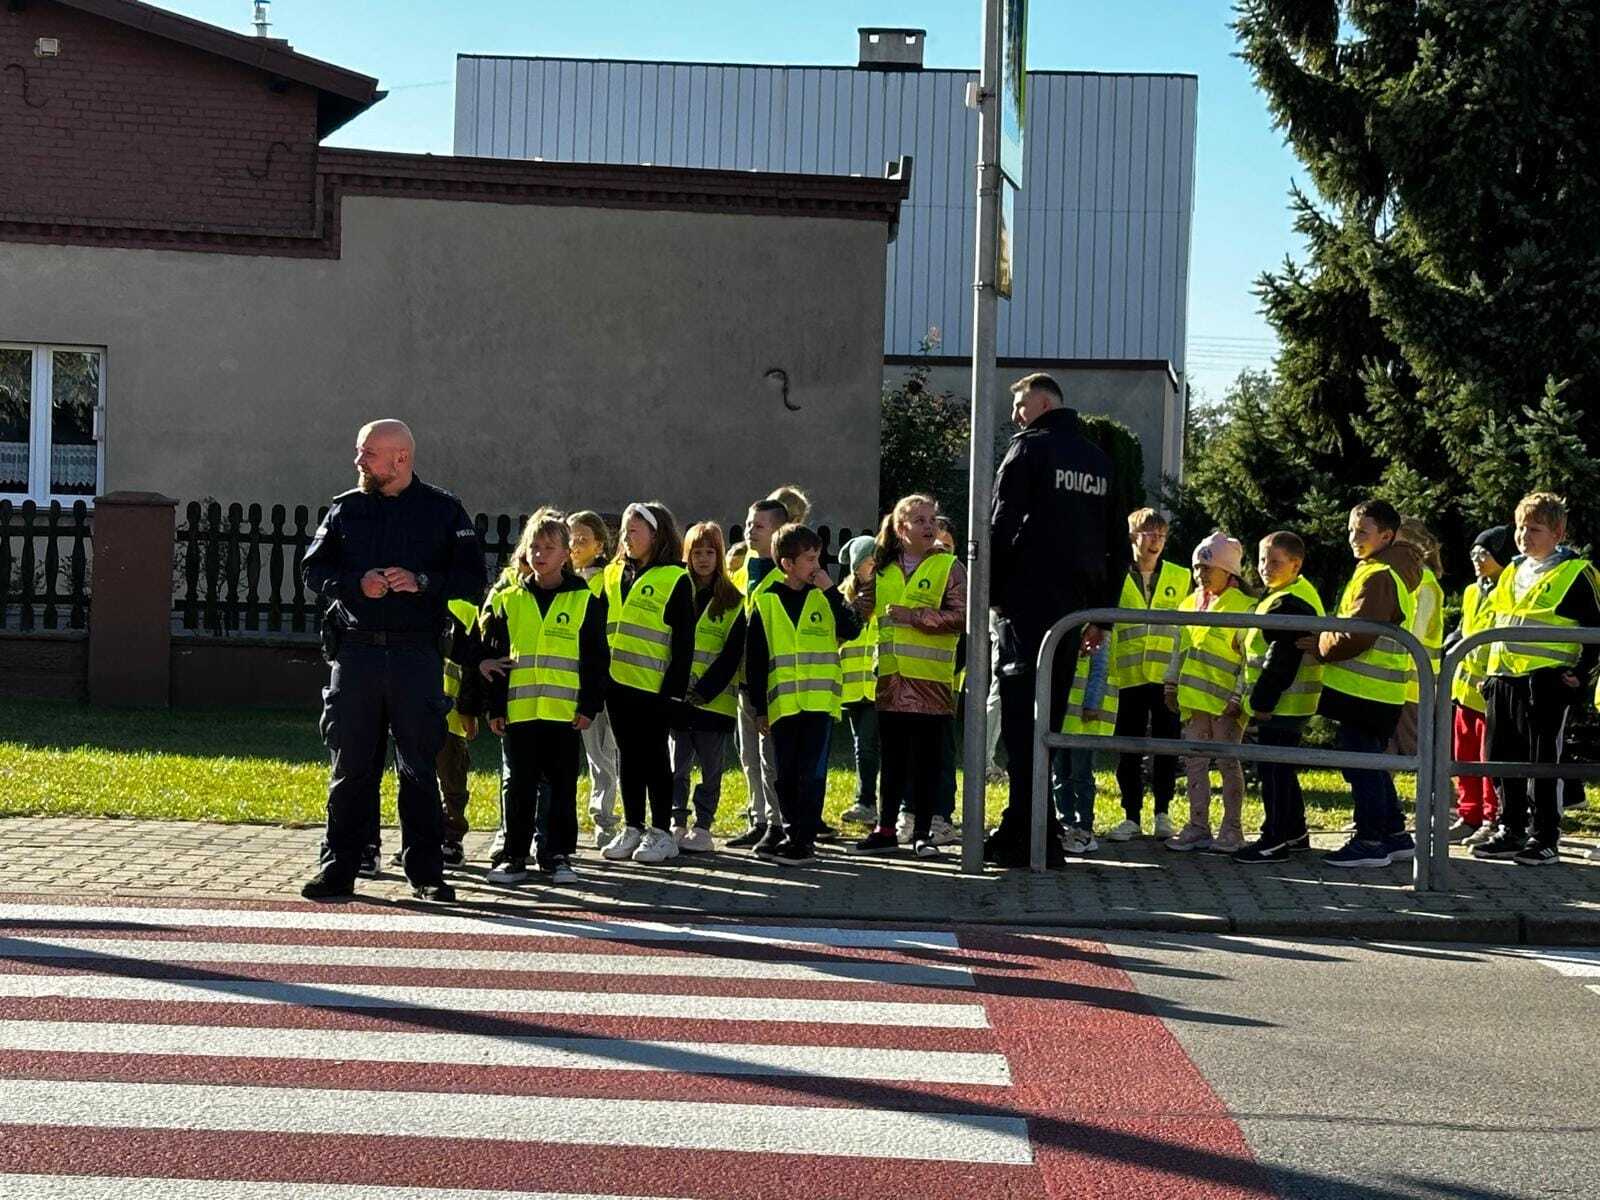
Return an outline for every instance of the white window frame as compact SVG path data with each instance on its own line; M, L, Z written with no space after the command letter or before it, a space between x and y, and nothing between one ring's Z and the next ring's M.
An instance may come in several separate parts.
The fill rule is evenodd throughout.
M67 508L81 499L92 509L95 495L103 494L105 486L105 417L108 364L107 347L56 343L31 343L0 340L0 350L22 350L32 352L29 446L30 460L29 464L30 488L26 492L0 491L0 498L19 503L31 499L42 506L58 500ZM56 494L51 493L51 433L53 356L54 352L93 353L100 357L99 390L93 420L93 439L96 450L96 475L94 495Z

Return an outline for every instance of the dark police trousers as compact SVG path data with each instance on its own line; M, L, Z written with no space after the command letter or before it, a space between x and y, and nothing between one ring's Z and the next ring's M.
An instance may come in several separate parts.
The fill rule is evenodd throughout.
M378 823L380 786L385 764L384 748L390 734L394 740L399 781L398 800L404 872L414 886L442 882L443 818L435 762L446 736L449 702L442 689L442 658L433 643L387 647L355 643L346 638L339 650L324 697L320 729L331 754L327 834L329 869L352 881L357 875L363 848L371 842Z

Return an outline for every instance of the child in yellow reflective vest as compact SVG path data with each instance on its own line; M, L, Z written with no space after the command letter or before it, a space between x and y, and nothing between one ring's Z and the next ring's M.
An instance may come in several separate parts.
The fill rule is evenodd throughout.
M673 776L672 835L681 852L702 853L714 849L711 832L720 798L721 781L737 713L737 677L743 658L747 624L741 595L725 570L723 533L715 522L702 522L691 527L684 540L684 560L694 592L696 617L694 663L684 704L676 708L670 733L670 753ZM701 782L692 791L694 826L689 825L692 768L698 762Z
M608 714L602 711L582 734L590 781L588 810L593 823L593 843L598 849L614 837L617 820L618 771L617 750ZM583 510L568 515L573 570L598 595L603 587L602 574L613 550L612 535L603 518L593 511Z
M842 706L842 679L838 651L840 644L858 636L863 625L820 566L821 539L805 525L787 524L779 530L771 545L782 580L759 591L748 617L746 645L746 685L760 735L770 734L776 763L776 788L782 823L781 840L760 842L754 852L763 859L790 867L812 862L814 844L821 822L832 728Z
M876 701L875 654L876 626L870 622L859 637L841 647L841 666L843 674L843 712L852 735L856 785L853 805L842 814L843 821L874 827L878 816L878 781L880 762ZM851 539L840 550L840 567L849 573L840 586L841 596L853 605L873 575L875 542L871 536L863 535Z
M603 708L607 689L606 606L570 568L569 528L562 513L544 507L527 520L512 558L519 582L492 594L483 620L485 648L506 667L489 687L489 728L504 739L506 768L505 789L506 861L485 875L492 883L515 884L528 879L530 850L555 884L577 882L570 863L577 841L576 789L581 757L581 732Z
M1494 627L1492 599L1499 577L1517 555L1512 528L1503 524L1482 531L1473 542L1469 557L1476 576L1463 592L1460 624L1445 641L1446 651L1460 640ZM1467 655L1449 686L1452 702L1452 756L1459 762L1485 762L1486 726L1486 703L1483 692L1491 646L1483 646ZM1456 778L1457 816L1449 830L1450 841L1473 846L1489 840L1494 834L1500 805L1494 779L1484 776L1460 776Z
M1164 679L1164 700L1170 710L1180 713L1184 739L1239 743L1243 732L1244 645L1247 629L1184 626ZM1223 815L1216 837L1212 835L1210 817L1211 795L1209 755L1186 755L1182 759L1187 779L1189 818L1184 828L1163 843L1171 851L1205 850L1231 854L1245 845L1242 829L1243 773L1238 758L1219 758L1215 761L1223 780ZM1192 559L1196 588L1180 606L1180 610L1221 613L1248 612L1255 604L1242 589L1242 543L1218 531L1196 546Z
M1116 631L1102 639L1096 650L1080 649L1068 695L1068 703L1061 729L1063 733L1108 736L1114 732L1119 702L1119 691L1111 671L1116 652ZM1096 794L1093 747L1058 749L1053 753L1051 784L1053 801L1064 826L1063 848L1067 854L1086 855L1100 848L1094 834L1094 813Z

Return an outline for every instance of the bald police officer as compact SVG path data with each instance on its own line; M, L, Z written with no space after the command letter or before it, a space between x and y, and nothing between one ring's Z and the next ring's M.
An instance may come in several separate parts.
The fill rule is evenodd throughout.
M1044 637L1054 622L1076 609L1115 605L1119 594L1126 540L1111 498L1111 465L1107 455L1084 436L1076 412L1065 407L1062 389L1050 375L1037 372L1013 383L1013 421L1019 428L996 475L992 516L992 596L1001 715L1001 735L1008 759L1009 801L1000 824L985 841L984 861L1007 867L1028 865L1034 737L1034 699L1037 655ZM1055 661L1050 729L1058 729L1081 641L1068 636ZM1060 822L1049 804L1047 863L1059 866L1063 860ZM1101 632L1092 629L1083 634L1084 647L1097 648Z
M332 755L325 856L321 869L301 890L308 899L351 896L365 847L378 820L379 792L389 735L393 735L399 778L398 800L404 872L418 898L451 902L455 891L443 881L442 852L443 822L435 759L445 740L449 702L443 691L440 646L450 597L481 598L485 583L483 554L470 520L457 498L414 475L415 444L410 430L399 420L378 420L359 430L355 460L359 486L336 497L305 555L302 570L306 585L328 605L331 681L325 690L321 728Z

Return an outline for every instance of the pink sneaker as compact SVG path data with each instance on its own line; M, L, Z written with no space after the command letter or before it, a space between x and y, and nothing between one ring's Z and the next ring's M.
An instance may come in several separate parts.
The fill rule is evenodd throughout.
M1210 849L1213 840L1209 828L1187 823L1176 836L1166 839L1163 844L1170 851L1185 852Z
M1215 837L1211 839L1208 850L1213 853L1230 855L1247 845L1241 829L1222 828Z

